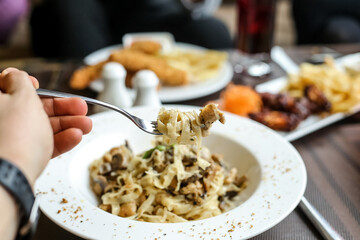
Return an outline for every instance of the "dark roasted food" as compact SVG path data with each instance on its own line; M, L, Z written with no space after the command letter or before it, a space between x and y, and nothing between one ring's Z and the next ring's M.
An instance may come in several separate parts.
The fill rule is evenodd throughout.
M264 109L264 110L258 113L253 113L249 114L249 117L254 120L263 124L275 130L280 131L289 131L293 130L300 124L301 120L296 114L285 112L269 110L270 109Z
M331 109L331 104L326 97L322 91L314 85L307 85L304 89L304 96L310 101L310 105L309 106L312 113L317 113L325 111L330 111Z
M293 97L285 93L274 94L270 93L260 93L263 104L263 109L259 112L250 113L249 117L254 120L259 122L275 130L282 131L292 131L304 120L311 114L317 114L323 112L329 112L331 109L331 104L320 90L320 89L313 85L309 85L304 88L304 97L298 98Z

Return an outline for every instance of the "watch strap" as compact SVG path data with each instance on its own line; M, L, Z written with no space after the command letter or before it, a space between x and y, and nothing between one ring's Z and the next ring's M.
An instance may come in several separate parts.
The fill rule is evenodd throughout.
M0 183L12 196L18 204L20 209L20 224L19 229L20 229L27 224L31 214L32 209L35 199L32 189L27 179L19 168L10 162L0 158Z

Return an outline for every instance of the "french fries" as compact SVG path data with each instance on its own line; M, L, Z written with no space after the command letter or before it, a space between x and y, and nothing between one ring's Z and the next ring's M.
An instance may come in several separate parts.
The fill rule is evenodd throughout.
M303 97L303 89L308 85L316 85L325 95L332 105L331 111L332 113L343 112L350 112L354 106L360 104L360 74L355 75L351 74L344 70L337 68L334 62L333 58L327 58L324 65L314 65L307 63L302 63L298 74L289 75L288 85L285 90L295 97Z
M188 50L177 50L164 55L162 57L167 60L168 64L173 67L183 70L189 74L189 82L192 83L200 82L211 78L216 77L220 69L227 58L227 53L223 52L211 50L204 51Z

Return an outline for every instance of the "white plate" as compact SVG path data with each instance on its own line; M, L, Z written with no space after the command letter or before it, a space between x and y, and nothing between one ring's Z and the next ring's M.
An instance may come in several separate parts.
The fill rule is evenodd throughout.
M298 139L304 136L336 122L345 118L357 112L360 108L360 104L352 109L350 113L338 113L325 117L321 117L316 115L312 115L302 122L300 124L296 129L290 132L277 132L289 141L293 141ZM256 91L261 92L279 93L283 89L284 89L287 83L287 77L282 77L256 86ZM344 68L344 66L352 66L352 64L356 62L356 63L360 64L360 53L356 53L339 58L336 61L337 66L340 68Z
M82 142L72 151L50 161L47 167L36 183L35 189L40 201L41 210L58 225L78 236L88 239L187 239L246 239L262 233L277 224L293 211L303 194L306 186L306 172L304 164L299 154L291 144L270 129L254 121L231 114L225 113L227 121L225 125L219 124L214 125L210 136L204 139L204 143L214 153L224 153L225 161L230 165L238 168L240 174L247 174L249 181L249 185L242 193L242 203L232 210L215 217L202 220L179 223L149 223L130 220L107 213L97 207L98 202L89 185L89 175L88 166L94 160L100 157L113 146L123 144L126 138L136 153L149 148L153 136L143 132L132 124L129 120L114 112L105 112L92 116L93 122L93 131L83 138ZM156 119L158 108L138 107L130 110L131 113L149 120ZM174 105L166 108L177 108L188 111L197 107ZM60 203L64 197L68 203Z
M345 67L347 67L357 71L358 72L360 72L360 53L353 53L355 54L350 54L336 59L337 66L341 68L345 69Z
M209 95L224 88L231 80L233 76L233 70L231 65L229 61L226 61L216 77L197 83L184 86L170 87L162 87L159 91L159 95L160 99L163 103L184 101L193 99ZM88 65L92 65L102 61L106 60L112 51L123 47L120 45L116 45L108 47L96 51L84 58L84 62ZM91 83L90 86L91 89L98 92L102 91L103 87L103 82L100 80L96 80ZM176 47L185 49L204 50L204 48L197 46L189 44L181 43L176 43ZM134 95L134 91L130 90L130 94Z

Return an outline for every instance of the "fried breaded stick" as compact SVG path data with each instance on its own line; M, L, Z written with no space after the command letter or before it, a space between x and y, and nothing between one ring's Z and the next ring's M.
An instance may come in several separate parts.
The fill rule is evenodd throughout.
M144 53L128 49L113 52L109 58L109 61L117 62L123 65L128 71L132 71L136 72L140 70L147 69L153 71L158 77L163 85L175 86L184 85L188 83L188 76L186 72L172 67L163 59L158 58L158 57L145 54Z
M101 72L103 67L108 61L103 61L99 63L94 65L84 67L75 71L72 76L70 80L70 84L71 88L81 90L87 87L94 80L100 77Z
M144 53L152 55L156 54L161 50L162 46L160 43L152 41L136 41L131 44L130 49L133 50L139 51Z
M164 60L152 55L148 55L144 53L128 49L126 50L120 50L112 53L108 60L99 63L94 65L84 67L75 71L71 78L70 82L70 86L74 89L80 90L86 88L94 80L100 77L103 66L108 62L112 61L117 62L123 65L127 71L131 75L140 70L146 69L151 70L158 76L162 85L176 86L188 84L188 76L186 72L172 67ZM130 80L132 76L128 76L127 79L127 86L131 88L131 82Z
M125 80L125 84L127 88L133 88L132 78L135 76L136 72L132 71L129 71L128 69Z

